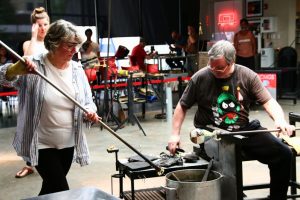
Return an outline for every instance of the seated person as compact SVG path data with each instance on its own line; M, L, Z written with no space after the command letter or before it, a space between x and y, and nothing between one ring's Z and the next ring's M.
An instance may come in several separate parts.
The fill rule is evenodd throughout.
M140 38L140 41L138 45L134 47L131 53L130 60L131 65L134 66L139 66L139 69L145 72L147 71L145 63L145 59L151 59L158 53L154 52L153 52L149 54L148 55L144 49L145 45L146 47L146 43L144 39L145 38Z
M222 40L214 44L208 53L209 59L208 66L197 71L192 77L176 107L173 118L172 135L169 141L168 146L169 151L173 154L180 143L180 130L188 109L197 104L197 110L194 119L194 127L199 128L210 125L231 131L261 130L265 129L258 120L249 121L249 110L251 102L257 101L261 104L269 115L274 121L274 126L281 130L277 136L281 134L291 136L295 127L288 124L285 118L282 108L263 85L257 74L248 68L235 63L236 50L230 42ZM275 200L281 200L286 199L290 177L292 153L291 149L284 143L266 130L266 132L249 135L240 146L247 157L249 156L267 165L270 171L270 199Z
M170 45L169 46L171 53L174 52L176 53L176 56L182 56L183 54L183 49L186 43L185 39L177 31L173 31L171 34L172 41ZM186 58L179 58L173 57L175 58L168 58L167 57L166 62L172 70L174 68L179 68L184 69L185 59Z
M92 32L92 30L91 29L87 29L85 32L87 39L82 45L81 50L80 48L81 56L81 63L86 67L97 62L97 55L99 51L99 45L91 40Z

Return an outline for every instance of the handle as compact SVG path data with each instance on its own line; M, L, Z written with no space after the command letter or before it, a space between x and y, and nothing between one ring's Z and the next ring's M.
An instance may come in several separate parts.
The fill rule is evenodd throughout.
M207 181L208 176L213 164L213 159L211 159L209 163L208 168L207 168L203 177L201 181L203 181L201 182Z

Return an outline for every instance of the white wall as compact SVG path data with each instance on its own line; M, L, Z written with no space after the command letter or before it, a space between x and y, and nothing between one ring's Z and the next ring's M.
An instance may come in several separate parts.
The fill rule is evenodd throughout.
M271 39L273 43L273 47L276 48L280 48L291 45L291 43L294 48L295 46L295 41L294 43L295 37L296 29L296 0L264 0L264 4L267 4L268 8L264 11L264 15L265 17L270 16L276 16L277 18L277 32L273 34L265 35L266 36L271 36Z

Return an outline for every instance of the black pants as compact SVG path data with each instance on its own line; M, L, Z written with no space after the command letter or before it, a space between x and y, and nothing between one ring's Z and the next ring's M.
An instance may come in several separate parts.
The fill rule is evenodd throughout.
M67 175L72 163L74 151L74 147L69 147L71 148L59 149L50 148L44 149L40 149L39 151L38 166L35 167L43 180L41 190L39 195L42 195L62 191L68 190L69 188L66 176Z
M244 57L236 56L236 64L239 64L247 67L254 71L256 67L255 66L255 58L254 56L250 57Z
M291 161L293 154L290 148L280 140L272 135L271 133L268 132L264 133L259 133L251 136L246 139L243 139L242 148L246 156L268 165L270 172L270 200L285 200L286 198L290 177ZM247 127L242 130L259 130L266 129L260 126L259 120L255 120L250 123L248 127Z

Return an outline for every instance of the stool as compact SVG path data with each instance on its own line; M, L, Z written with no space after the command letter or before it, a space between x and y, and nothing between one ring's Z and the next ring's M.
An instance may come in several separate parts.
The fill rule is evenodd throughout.
M298 156L296 152L297 151L293 151L294 155L295 155L292 160L291 171L291 178L290 182L291 186L291 194L297 194L297 188L300 189L300 183L298 182L297 181L296 161L296 157ZM300 122L300 113L290 112L289 115L289 122L290 124L295 126L296 124L296 122ZM296 136L296 132L294 132L292 136ZM298 198L300 195L297 195Z
M242 141L245 137L240 135L236 135L234 136L228 136L224 137L220 140L210 140L205 143L205 149L208 155L214 158L215 162L213 168L213 170L220 172L224 176L222 184L222 200L233 200L248 199L250 198L245 198L244 191L249 190L263 189L271 187L269 183L261 184L262 183L251 185L243 185L243 169L242 162L245 161L255 160L244 155L241 147ZM300 195L297 195L297 188L300 189L300 183L297 183L296 176L296 157L297 155L293 149L294 154L291 165L291 179L289 184L291 191L289 195L288 194L288 199L300 197ZM296 122L300 122L300 114L289 113L290 124L295 124ZM207 130L212 131L218 128L215 127L208 127ZM260 198L263 199L268 199L266 198Z

